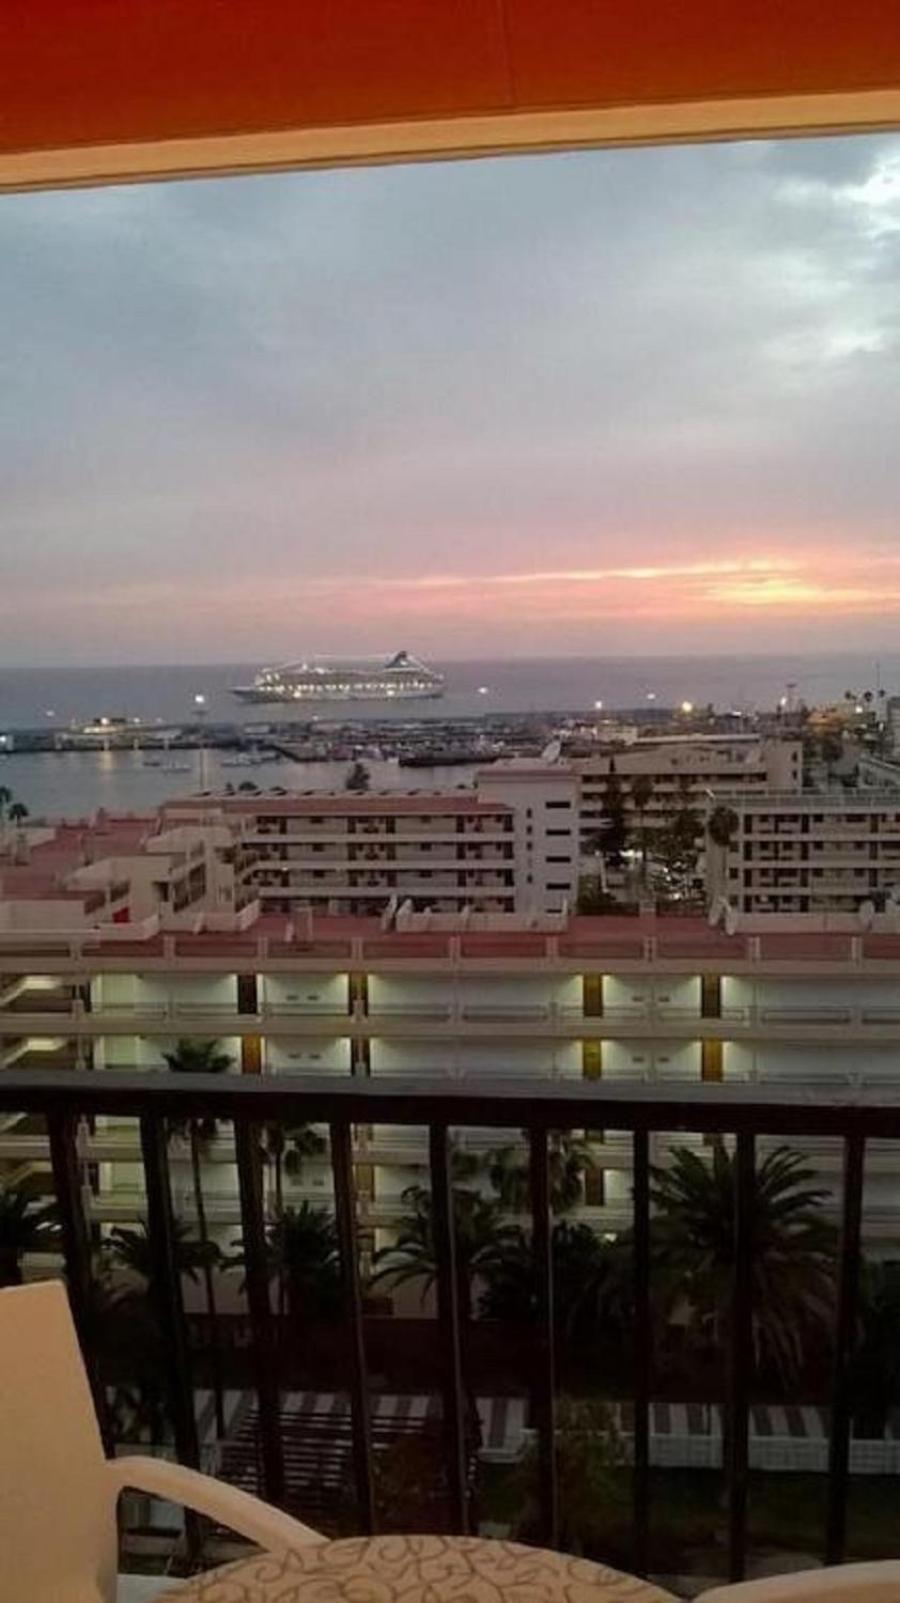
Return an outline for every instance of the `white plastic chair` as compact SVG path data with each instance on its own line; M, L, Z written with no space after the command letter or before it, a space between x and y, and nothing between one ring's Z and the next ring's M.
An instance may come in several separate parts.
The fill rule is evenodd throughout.
M0 1290L0 1550L3 1573L21 1603L117 1603L116 1501L123 1488L133 1488L189 1507L266 1549L282 1551L325 1540L318 1533L250 1495L176 1464L142 1455L106 1460L64 1286L58 1281ZM163 1576L155 1582L158 1592L176 1585ZM143 1584L131 1595L147 1597ZM123 1586L119 1602L130 1595Z
M823 1568L721 1587L703 1593L696 1603L900 1603L900 1561L885 1561Z

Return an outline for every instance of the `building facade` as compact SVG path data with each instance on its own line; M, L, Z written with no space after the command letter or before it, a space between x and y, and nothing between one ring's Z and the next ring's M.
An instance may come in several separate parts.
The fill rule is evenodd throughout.
M579 785L579 833L582 852L589 856L605 822L611 777L615 775L629 831L641 826L649 831L664 827L679 810L690 807L704 814L710 790L726 789L735 794L757 796L773 789L798 794L803 785L803 755L800 741L761 740L754 736L686 736L653 737L573 762ZM647 795L640 807L635 801L635 783L641 781Z
M859 790L851 792L825 792L800 795L775 791L755 798L724 792L713 797L709 811L728 809L733 826L727 845L707 840L707 886L712 902L723 901L741 915L862 914L900 900L900 790Z
M165 807L165 818L173 824L203 813L240 832L246 884L268 913L288 914L302 907L333 914L381 914L387 907L405 905L447 914L465 909L492 914L556 912L573 903L577 890L577 788L570 767L509 762L485 769L478 775L476 789L445 792L314 793L286 797L258 795L191 800Z
M790 1087L805 1098L818 1090L894 1084L900 1065L900 937L883 917L870 930L818 931L806 920L780 919L772 930L726 932L696 918L534 916L403 912L382 919L264 913L255 901L225 914L206 901L185 921L164 905L149 918L121 922L115 897L101 917L86 891L60 905L36 881L0 903L0 1065L165 1072L167 1055L184 1039L214 1041L234 1073L471 1081L473 1088L498 1079L711 1083ZM385 1125L355 1131L359 1223L369 1248L387 1242L404 1212L403 1191L425 1175L426 1132ZM134 1122L98 1119L81 1144L93 1214L103 1228L143 1217L139 1133ZM630 1219L631 1140L609 1131L596 1141L579 1214L606 1231L625 1229ZM209 1220L227 1246L240 1217L233 1142L226 1128L209 1143L204 1161ZM870 1153L866 1234L887 1252L900 1240L900 1187L889 1148ZM0 1174L9 1181L48 1173L47 1137L13 1115L0 1130ZM325 1159L306 1163L299 1181L286 1181L288 1201L331 1202L331 1170ZM837 1199L841 1155L837 1141L799 1142ZM192 1205L188 1156L173 1152L176 1204L189 1219ZM461 1141L481 1154L518 1132L467 1131ZM671 1137L654 1136L653 1159L664 1163ZM40 920L36 907L44 898L53 915Z

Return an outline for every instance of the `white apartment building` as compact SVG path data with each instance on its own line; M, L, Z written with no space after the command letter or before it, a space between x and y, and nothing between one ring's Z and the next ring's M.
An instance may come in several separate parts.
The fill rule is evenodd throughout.
M283 797L256 795L179 802L165 807L165 818L175 824L203 812L241 830L246 883L267 912L286 915L302 907L334 914L379 914L390 904L437 912L534 913L561 911L577 894L577 797L575 777L567 766L509 762L481 771L475 789L446 792L312 793Z
M48 875L0 901L0 1066L91 1066L97 1071L165 1072L165 1056L184 1038L214 1041L238 1073L381 1076L488 1083L497 1079L741 1083L795 1088L799 1098L827 1089L895 1086L900 1068L900 934L883 915L866 930L846 916L842 928L823 929L800 917L762 920L762 930L727 932L700 919L404 913L392 918L266 914L254 902L227 914L197 904L187 924L164 907L148 918L121 923L116 898L101 917L87 890L59 901ZM424 1175L426 1132L387 1125L360 1128L355 1135L360 1222L369 1242L386 1241L403 1212L402 1191ZM143 1215L139 1136L134 1121L100 1120L82 1140L94 1215L103 1224L134 1221ZM630 1140L608 1131L595 1142L595 1169L586 1186L582 1214L600 1229L623 1229L630 1219ZM900 1238L900 1188L893 1149L873 1141L867 1167L866 1230L871 1240L895 1251ZM240 1217L232 1137L223 1130L208 1151L209 1218L228 1244ZM48 1171L47 1138L13 1116L0 1129L0 1173L7 1179ZM287 1200L331 1200L330 1166L312 1161ZM805 1143L814 1167L837 1191L841 1157L837 1142ZM174 1153L176 1204L190 1216L190 1163ZM473 1131L463 1140L481 1152L503 1140L499 1132ZM654 1161L664 1161L671 1137L653 1138Z
M477 774L478 797L485 803L501 803L512 811L517 912L551 912L574 906L578 891L579 841L577 778L569 764L514 760L497 763Z
M754 736L709 736L680 735L648 737L634 744L573 761L579 784L579 828L582 852L590 852L591 842L602 828L611 773L618 779L628 828L635 828L640 821L632 792L637 779L649 781L652 791L642 812L643 825L649 830L665 826L679 809L690 807L705 813L709 790L727 789L735 793L756 796L772 789L799 794L803 783L802 744L798 741L762 740Z
M757 798L726 793L714 796L709 808L726 807L734 813L734 830L727 848L707 839L707 886L712 902L722 899L738 913L756 915L848 914L863 918L886 902L900 902L900 791L863 789L852 792L827 792L799 795L775 791Z
M249 901L240 835L233 825L198 808L187 822L166 827L157 815L110 816L102 810L89 820L0 831L0 932L105 927L110 923L158 927L161 918L168 928L189 927L199 908L227 919L245 909Z

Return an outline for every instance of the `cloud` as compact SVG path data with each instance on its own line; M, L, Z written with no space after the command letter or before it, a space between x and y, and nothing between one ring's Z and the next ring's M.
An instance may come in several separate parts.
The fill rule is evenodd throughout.
M892 638L899 606L892 564L897 498L900 140L882 137L619 152L6 197L0 203L0 614L7 661L273 657L384 644L386 628L435 657L479 651L488 625L493 651L593 651L600 623L606 649L797 648L823 640L846 649Z

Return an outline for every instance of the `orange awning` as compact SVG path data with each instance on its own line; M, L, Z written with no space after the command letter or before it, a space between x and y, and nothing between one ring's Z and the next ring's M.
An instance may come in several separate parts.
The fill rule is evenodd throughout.
M379 0L3 0L0 15L0 182L11 184L305 162L350 160L809 127L854 127L893 123L900 112L900 6L893 0Z

